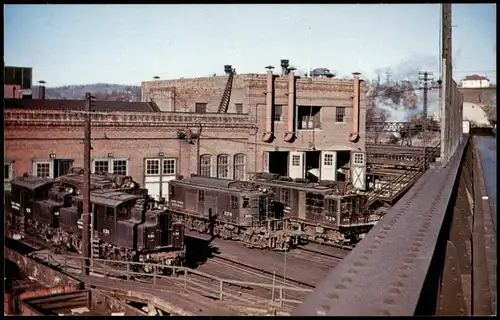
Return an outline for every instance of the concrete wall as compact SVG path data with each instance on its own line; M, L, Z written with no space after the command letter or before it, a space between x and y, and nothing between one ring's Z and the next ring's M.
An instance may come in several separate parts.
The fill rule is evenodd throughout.
M67 285L73 288L77 289L81 287L81 283L76 280L57 271L51 268L39 263L33 259L14 251L4 247L5 258L10 260L19 266L20 270L28 277L32 277L49 287L58 286L65 286Z
M489 87L490 83L489 84L489 80L462 80L461 82L461 86L465 88L484 88Z

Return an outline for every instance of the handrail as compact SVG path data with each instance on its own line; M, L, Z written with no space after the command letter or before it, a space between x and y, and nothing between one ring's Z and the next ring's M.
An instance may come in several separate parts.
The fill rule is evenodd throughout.
M407 187L411 181L421 175L427 169L426 165L433 156L437 155L437 151L440 151L440 142L437 145L429 149L424 158L415 163L414 167L418 168L421 167L424 169L421 171L407 170L389 183L384 185L382 188L373 190L367 193L367 205L368 207L375 201L379 198L379 195L389 191L390 196L388 197L391 199ZM404 186L397 191L393 193L392 186L400 182L408 184Z
M299 303L302 301L283 299L286 291L309 293L314 290L284 285L276 285L273 279L273 284L268 284L235 280L229 279L225 279L186 267L180 266L170 266L153 263L113 260L97 258L88 258L80 256L65 255L48 252L33 252L28 255L33 258L42 257L47 257L47 262L50 266L52 260L57 263L60 268L61 264L56 258L64 260L63 269L65 273L68 268L68 260L85 260L90 259L92 263L90 267L91 271L97 273L103 273L103 271L95 271L102 268L110 272L115 272L127 277L127 281L133 276L144 276L153 278L153 285L156 285L156 278L165 278L176 281L184 281L184 287L187 291L187 283L198 285L201 284L188 277L191 273L220 283L219 294L219 299L222 300L224 296L229 297L243 301L248 302L253 299L246 298L240 294L240 296L235 295L228 292L224 292L224 284L251 287L258 287L272 290L272 297L270 302L273 306L276 302L274 291L278 290L280 298L276 301L283 307L285 302L294 303ZM175 277L158 274L158 269L170 269L174 274L177 271L183 271L184 277ZM153 269L153 273L145 273L132 271L130 266L147 266ZM111 269L104 263L112 263L126 265L126 270ZM102 262L102 266L96 267L96 263ZM255 297L264 301L267 300L265 298ZM78 267L70 267L73 268L80 268Z

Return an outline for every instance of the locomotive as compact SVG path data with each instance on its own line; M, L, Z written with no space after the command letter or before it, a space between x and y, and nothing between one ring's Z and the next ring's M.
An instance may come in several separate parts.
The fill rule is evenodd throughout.
M380 218L383 213L369 210L366 201L366 197L353 189L349 182L323 180L318 183L312 183L305 179L292 179L288 177L281 177L275 174L263 173L256 173L251 179L263 187L271 189L275 195L274 201L279 204L275 206L283 208L284 216L290 218L290 228L303 231L303 240L331 244L352 244L358 241Z
M146 262L173 265L182 264L185 255L184 236L184 224L172 219L172 215L156 204L138 184L127 178L106 175L92 174L90 196L92 247L94 257L117 260ZM7 227L22 234L36 236L44 240L57 251L75 250L81 252L83 224L83 197L81 193L81 187L83 183L83 171L73 169L69 174L56 179L48 179L31 176L26 174L12 181L11 193L6 201L8 209ZM116 184L121 181L128 183Z
M266 248L285 251L298 244L308 241L331 244L354 244L380 219L380 215L367 210L366 197L353 191L346 182L324 181L312 183L304 179L294 179L266 173L257 173L249 182L192 175L186 179L169 181L169 194L168 207L177 218L184 220L186 228L202 233L208 233L228 239L240 241L253 248Z
M191 175L190 178L169 181L169 190L168 207L177 218L183 220L187 229L196 231L200 233L209 233L213 236L220 236L225 239L240 241L249 247L284 251L299 243L300 237L300 231L290 229L287 225L288 221L281 211L275 209L274 194L271 189L250 182Z

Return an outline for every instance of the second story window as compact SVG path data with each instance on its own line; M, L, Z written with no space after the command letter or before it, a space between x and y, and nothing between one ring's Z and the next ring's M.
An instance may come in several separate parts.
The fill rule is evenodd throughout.
M281 105L275 105L274 108L274 121L282 121L282 114L283 106Z
M206 113L207 111L207 103L196 103L195 108L195 112L198 113Z
M346 107L336 107L336 122L341 123L345 122Z
M242 114L243 112L243 104L239 103L236 103L235 105L236 113L238 114Z
M200 159L200 175L210 177L211 175L211 169L212 165L211 160L211 156L209 155L202 155Z
M298 106L298 130L304 130L321 129L321 107L309 106Z
M228 178L229 168L229 159L228 155L219 155L217 159L217 178Z

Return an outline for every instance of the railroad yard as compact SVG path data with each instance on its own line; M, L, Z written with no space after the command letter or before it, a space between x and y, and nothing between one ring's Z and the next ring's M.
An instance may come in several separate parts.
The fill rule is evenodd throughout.
M34 264L42 264L82 282L94 289L96 288L128 303L127 299L138 300L130 297L132 290L137 295L149 293L164 301L158 304L168 305L157 309L157 314L201 315L232 315L287 314L305 298L335 265L341 261L349 251L341 248L311 243L286 252L250 249L241 244L216 238L211 240L207 235L188 234L186 239L188 267L178 267L169 275L154 274L148 275L134 273L133 268L123 263L111 263L95 258L92 271L88 277L81 274L82 258L76 254L55 254L31 237L21 240L7 239L5 247L27 258ZM145 310L143 305L139 303L140 311ZM31 287L40 288L38 282ZM26 288L31 290L29 283Z

